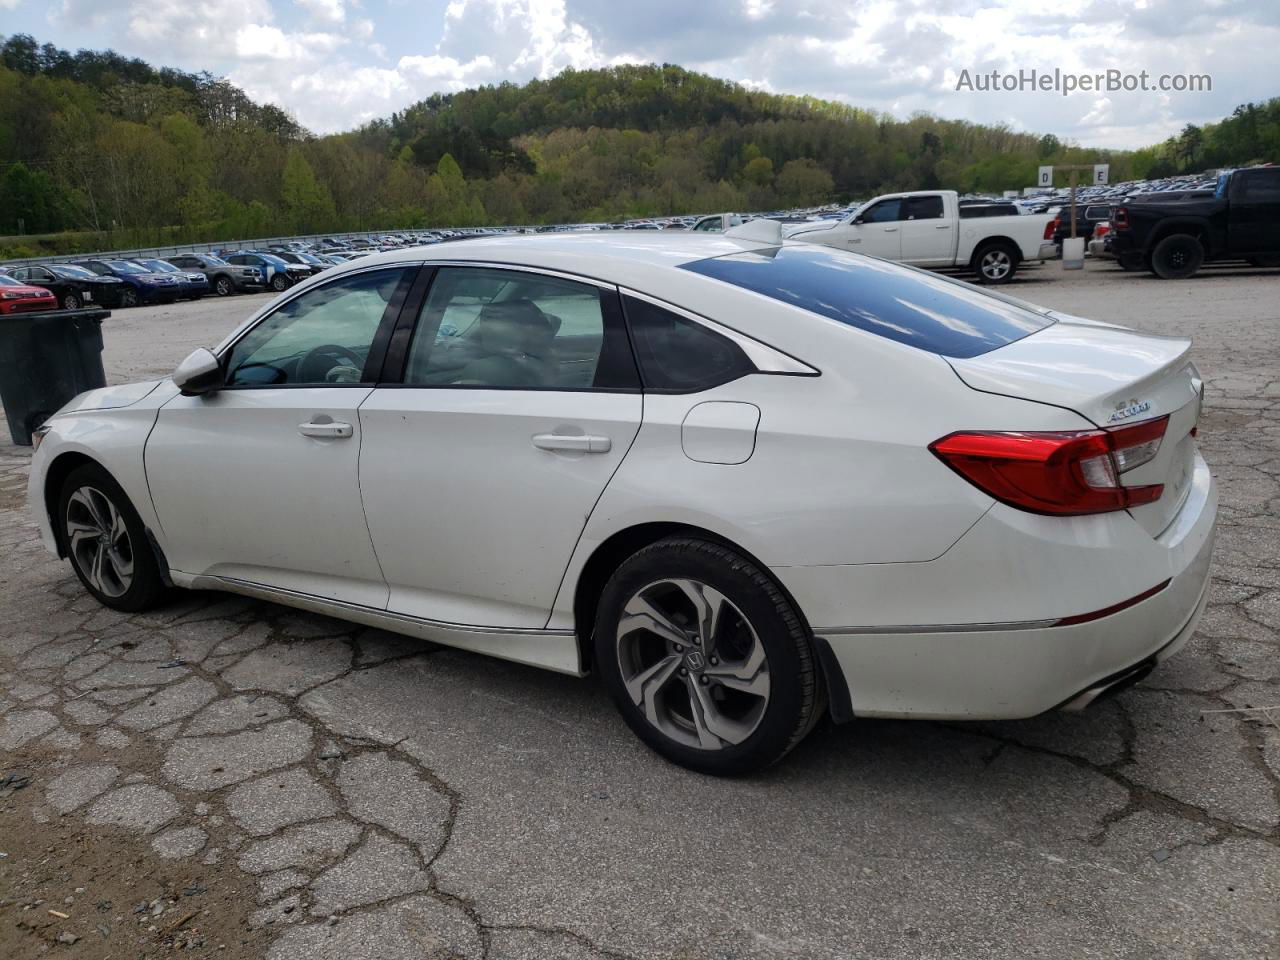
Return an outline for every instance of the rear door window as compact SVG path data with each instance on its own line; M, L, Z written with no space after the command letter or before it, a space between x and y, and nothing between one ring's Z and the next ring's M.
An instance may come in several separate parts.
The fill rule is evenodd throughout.
M1054 322L1047 316L1012 301L988 294L966 284L918 270L817 245L798 244L695 261L681 268L738 286L858 329L943 356L966 358L977 356L1037 332Z
M905 219L910 220L937 219L943 217L944 213L942 196L932 195L907 198L905 202Z

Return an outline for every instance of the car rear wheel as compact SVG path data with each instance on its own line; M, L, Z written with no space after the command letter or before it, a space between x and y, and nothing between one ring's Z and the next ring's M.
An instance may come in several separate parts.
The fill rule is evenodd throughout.
M69 292L64 297L62 303L62 308L68 310L76 310L81 308L82 303L78 295L73 292Z
M1018 251L1012 245L1004 243L994 243L980 249L975 257L975 266L978 279L985 284L1001 284L1010 281L1017 272L1019 256Z
M662 540L637 552L621 565L605 587L599 607L594 640L595 665L624 719L641 740L670 761L699 772L718 775L744 774L766 767L787 754L811 730L823 707L814 649L802 621L773 580L751 562L727 547L703 540L682 538Z
M146 610L160 604L167 594L155 553L151 548L144 525L123 490L105 470L96 464L85 464L72 471L64 481L58 501L58 521L63 542L74 571L85 587L100 603L114 609L131 612Z
M1198 239L1190 234L1175 234L1160 240L1152 252L1151 270L1162 279L1180 279L1189 278L1197 272L1203 262L1204 250Z

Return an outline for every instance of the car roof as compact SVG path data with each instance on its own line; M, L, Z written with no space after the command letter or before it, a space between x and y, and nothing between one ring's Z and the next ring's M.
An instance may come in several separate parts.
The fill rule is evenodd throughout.
M768 248L772 245L710 233L675 232L671 233L610 232L591 231L480 237L463 241L403 248L370 255L352 264L352 269L363 269L383 263L468 261L517 265L567 272L623 284L697 260Z

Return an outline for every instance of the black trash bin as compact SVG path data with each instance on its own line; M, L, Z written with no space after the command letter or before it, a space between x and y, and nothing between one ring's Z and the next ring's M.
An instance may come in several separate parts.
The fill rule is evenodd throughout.
M101 355L103 347L101 324L111 313L103 308L0 315L0 401L3 405L13 442L22 445L32 445L32 432L56 411L81 392L106 385Z

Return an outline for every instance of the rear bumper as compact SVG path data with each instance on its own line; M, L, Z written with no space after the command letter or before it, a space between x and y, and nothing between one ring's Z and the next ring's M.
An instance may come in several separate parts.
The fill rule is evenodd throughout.
M1045 260L1058 259L1061 255L1060 247L1052 241L1043 241L1040 245L1037 259Z
M1087 249L1090 256L1097 258L1111 258L1113 255L1108 247L1106 240L1092 240L1087 244Z
M1198 458L1189 496L1169 529L1153 540L1127 514L1109 515L1110 521L1064 529L1061 543L1018 544L1015 526L1021 518L985 518L945 556L926 564L887 564L843 568L847 579L838 603L856 603L860 594L871 605L917 609L928 619L923 626L880 625L823 629L809 607L816 583L823 582L823 592L840 590L831 567L809 576L820 568L785 568L778 571L831 650L848 687L851 712L861 716L972 719L1024 718L1061 706L1151 660L1163 660L1177 652L1194 631L1205 602L1217 512L1217 491L1206 464ZM1057 625L1057 619L1108 609L1167 581L1166 586L1146 600L1086 622ZM988 609L1016 606L1019 619L972 619L975 593ZM944 620L948 606L958 611L954 619Z

